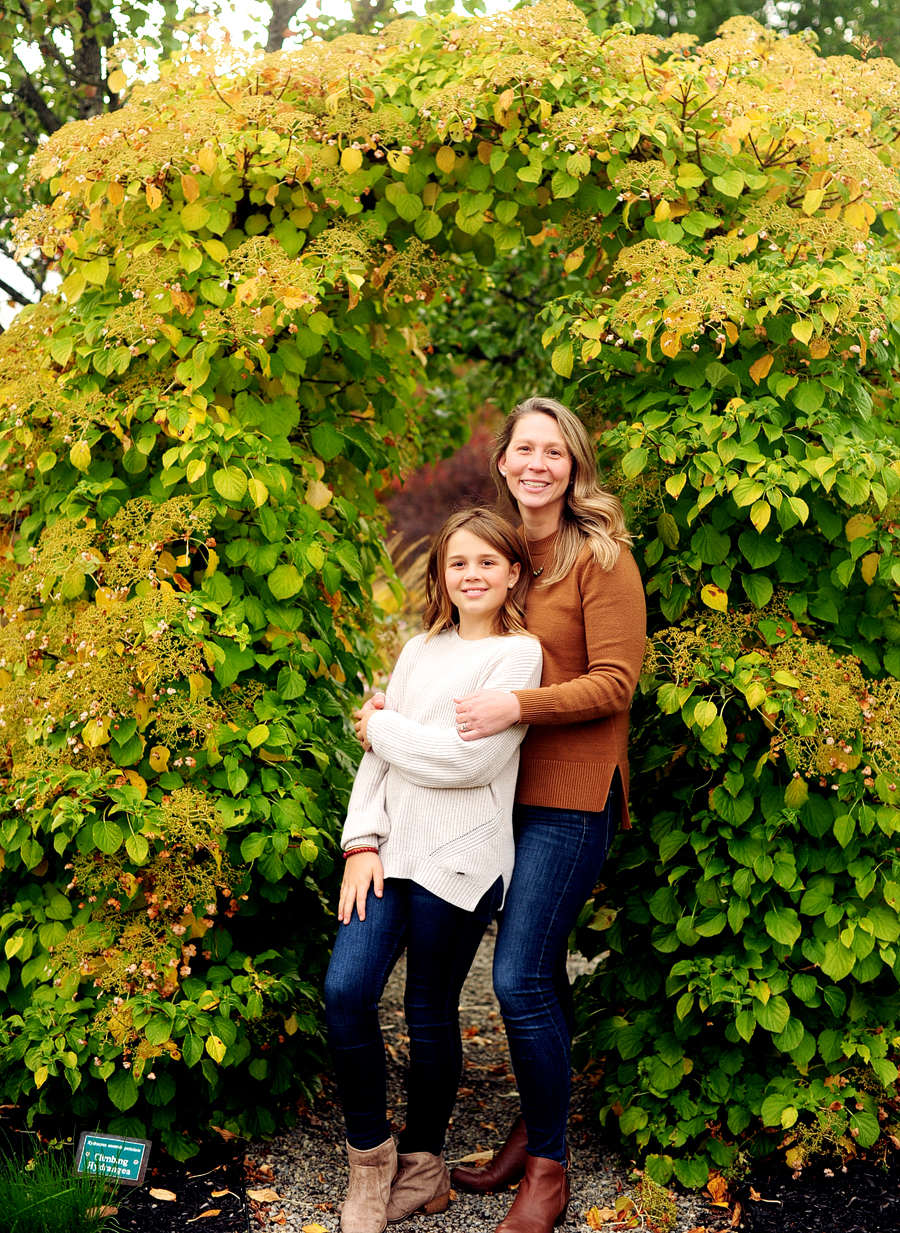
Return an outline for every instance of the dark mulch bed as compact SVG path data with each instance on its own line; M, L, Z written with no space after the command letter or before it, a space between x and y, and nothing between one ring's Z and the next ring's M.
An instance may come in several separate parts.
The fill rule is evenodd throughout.
M246 1193L246 1177L243 1148L238 1151L228 1145L205 1147L200 1155L185 1163L178 1163L159 1151L153 1151L144 1184L139 1188L121 1188L115 1201L118 1207L117 1220L122 1229L142 1233L189 1233L197 1229L207 1233L249 1233L251 1206Z
M840 1160L812 1164L795 1177L786 1165L761 1165L749 1181L738 1188L736 1196L742 1206L738 1227L748 1233L896 1233L900 1230L900 1164L896 1156L886 1166L870 1160L850 1159L844 1168Z

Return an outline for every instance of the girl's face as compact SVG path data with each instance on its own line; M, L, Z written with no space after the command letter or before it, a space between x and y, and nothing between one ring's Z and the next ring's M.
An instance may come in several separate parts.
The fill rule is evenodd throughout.
M506 480L510 494L522 510L545 513L554 510L561 516L572 471L571 455L555 418L540 411L520 418L516 424L508 447L499 460L499 468Z
M454 532L448 540L445 560L444 579L448 597L459 613L459 633L464 638L482 638L496 632L498 614L505 603L509 592L518 579L521 567L519 563L513 563L484 540L464 528Z

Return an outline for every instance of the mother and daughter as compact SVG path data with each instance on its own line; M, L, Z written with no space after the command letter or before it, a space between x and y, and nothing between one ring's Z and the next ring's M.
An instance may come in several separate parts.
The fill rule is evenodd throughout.
M501 1151L485 1169L454 1169L453 1186L483 1193L521 1180L514 1203L496 1233L548 1233L565 1218L569 1197L567 1138L573 1005L565 966L568 935L601 870L618 822L628 819L627 716L645 648L645 600L619 501L598 484L593 446L578 417L553 399L531 398L511 412L499 434L490 465L502 509L522 523L519 532L496 511L473 509L452 515L437 534L427 565L425 631L403 648L387 690L357 713L357 732L366 750L356 779L342 838L345 866L338 913L341 923L325 985L329 1039L346 1126L351 1180L341 1216L342 1233L375 1233L419 1210L432 1215L448 1205L451 1179L441 1153L463 1065L457 1009L461 988L491 915L501 910L493 973L521 1102L521 1115ZM406 1016L410 1045L406 1123L395 1145L386 1116L386 1068L377 1007L389 974L403 949L407 952Z

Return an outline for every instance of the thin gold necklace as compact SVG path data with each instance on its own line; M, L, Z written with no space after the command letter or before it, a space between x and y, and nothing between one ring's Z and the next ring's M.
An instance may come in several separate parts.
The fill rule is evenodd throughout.
M534 568L529 545L526 537L523 536L528 554L530 567L535 578L539 577L544 571L544 565L537 569ZM548 554L554 547L560 531L559 526L547 550Z

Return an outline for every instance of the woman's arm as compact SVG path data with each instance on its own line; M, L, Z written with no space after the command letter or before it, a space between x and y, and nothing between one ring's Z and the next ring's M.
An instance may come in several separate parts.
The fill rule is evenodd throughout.
M569 724L598 719L628 709L638 679L646 642L646 620L644 594L640 576L631 554L623 550L615 568L607 574L590 560L582 576L582 599L588 671L568 681L540 688L516 690L512 695L481 690L457 700L457 721L467 725L467 731L460 734L463 741L475 741L494 734L510 723Z
M508 761L524 737L524 728L520 726L509 728L472 748L465 745L457 729L426 726L406 718L397 712L373 710L367 719L367 736L375 753L392 765L409 781L420 786L439 788L455 787L466 788L482 786L490 782ZM507 691L517 688L526 688L540 681L541 653L537 640L518 643L515 655L506 655L492 670L485 683L485 688Z

